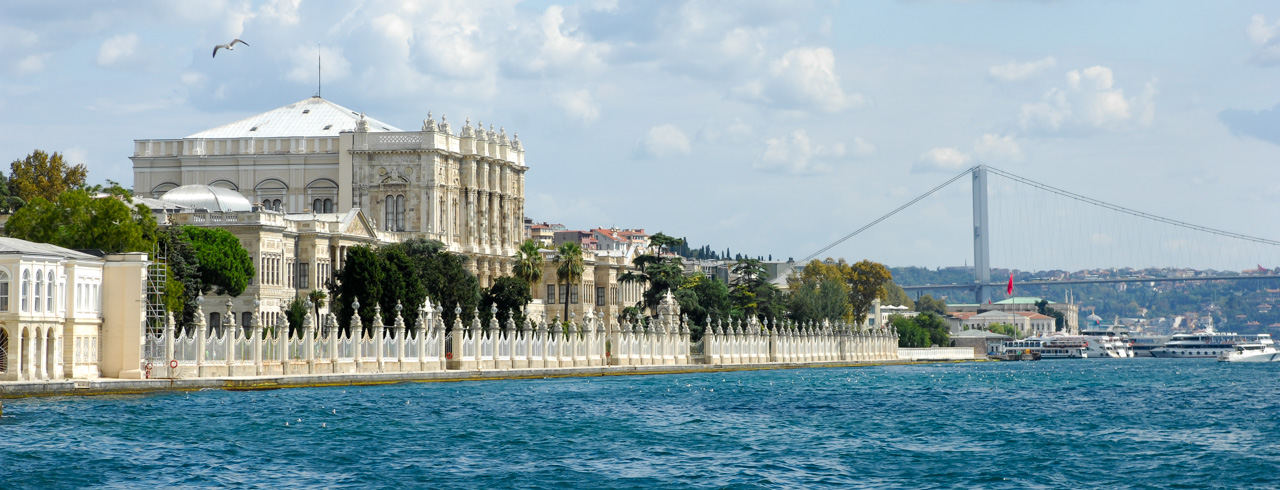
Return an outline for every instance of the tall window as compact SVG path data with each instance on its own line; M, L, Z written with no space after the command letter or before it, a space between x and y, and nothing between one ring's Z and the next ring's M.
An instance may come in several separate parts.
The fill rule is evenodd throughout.
M547 285L547 304L556 304L556 285Z
M596 306L605 306L605 291L606 291L605 287L596 287Z
M560 288L560 297L562 303L568 303L570 298L569 291L569 285L561 285Z
M28 305L31 286L30 270L24 270L22 274L22 282L20 296L20 307L23 312L29 311Z
M575 285L577 284L571 286L570 301L573 304L578 304L579 300L579 285Z
M389 231L403 231L405 227L405 219L406 209L405 200L403 195L387 195L384 202L384 212L385 224L384 228Z
M34 296L34 312L42 312L43 300L44 280L43 271L36 271L36 278Z
M46 293L46 300L47 302L46 311L51 313L55 311L54 305L55 303L55 296L56 284L53 275L50 273Z
M0 312L5 312L9 311L9 302L10 296L9 292L10 284L8 272L0 271Z

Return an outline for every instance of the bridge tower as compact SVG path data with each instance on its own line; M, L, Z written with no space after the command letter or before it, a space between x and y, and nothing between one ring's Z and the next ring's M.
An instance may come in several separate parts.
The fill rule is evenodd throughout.
M974 240L973 244L974 258L975 296L977 304L985 304L990 298L989 284L990 282L989 241L987 166L980 165L973 168L972 173Z

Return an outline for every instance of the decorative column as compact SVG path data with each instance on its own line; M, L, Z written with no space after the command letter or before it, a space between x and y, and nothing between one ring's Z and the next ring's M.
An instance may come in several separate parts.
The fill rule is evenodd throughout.
M365 336L363 331L363 327L359 311L360 305L358 299L354 299L352 305L353 312L349 326L348 339L352 340L353 350L353 356L357 373L363 372L363 360L362 343Z
M289 374L288 367L290 363L289 344L290 337L287 323L283 322L280 318L276 318L274 328L276 333L278 346L277 357L281 366L281 371L282 375Z
M172 362L176 360L175 353L175 324L174 317L172 312L167 312L165 319L165 334L166 357L166 366L172 366ZM168 367L169 378L177 378L176 373L177 369L173 367Z
M338 357L337 352L339 337L338 325L336 316L331 309L325 316L325 336L328 340L329 355L330 363L330 373L338 373Z
M255 367L255 371L256 375L260 376L264 374L264 369L262 356L263 338L264 329L260 317L261 313L260 308L260 301L255 298L254 305L254 310L251 314L251 333L252 337L250 345L254 352L253 360Z
M396 312L396 317L393 325L394 329L397 363L397 369L401 372L405 372L404 361L404 351L406 339L405 335L406 331L406 327L402 315L402 303L398 300L395 308Z
M196 324L197 336L197 357L196 361L197 367L197 377L201 377L205 376L205 363L207 344L207 323L205 320L202 305L204 298L202 294L196 298L196 310L194 315Z
M503 325L501 340L501 345L505 346L505 354L500 348L499 352L502 356L498 363L500 369L511 369L515 367L515 350L516 338L513 331L515 326L512 314L509 313L508 318Z
M426 351L427 339L423 337L428 315L430 311L430 307L429 298L419 307L418 316L413 326L414 335L417 340L416 357L418 361L418 365L415 370L418 371L425 371L427 362L426 357Z
M316 374L316 361L314 348L314 344L316 329L316 325L312 313L314 305L309 298L306 300L307 312L304 317L303 324L304 333L303 340L305 344L304 348L308 370L308 374Z
M223 335L226 350L225 363L227 367L227 376L233 376L232 367L235 354L235 348L237 328L235 320L235 313L232 311L233 305L232 299L228 299L225 304L226 308L226 320Z
M385 326L382 320L380 304L375 303L374 310L374 317L372 326L373 332L375 352L378 372L384 372L385 368L384 359L384 342Z
M461 310L459 306L455 306L455 321L452 327L451 340L451 355L453 358L447 364L447 369L464 369L463 357L466 332L461 324L460 315Z

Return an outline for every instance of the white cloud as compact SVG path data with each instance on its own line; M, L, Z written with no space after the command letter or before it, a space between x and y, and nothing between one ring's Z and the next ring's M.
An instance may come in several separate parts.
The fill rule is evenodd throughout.
M663 158L691 154L691 144L689 138L676 126L669 124L651 127L641 142L639 150L642 155L654 158Z
M1011 61L1004 64L992 66L988 69L988 74L991 78L1002 81L1018 81L1026 79L1038 73L1055 66L1057 60L1051 56L1040 60L1021 63Z
M1251 17L1250 25L1246 28L1246 33L1251 41L1258 45L1265 45L1275 36L1280 28L1280 22L1274 23L1268 23L1262 14L1256 14Z
M584 36L566 22L564 7L552 4L539 18L537 24L538 50L528 58L525 68L534 72L543 72L549 69L556 69L574 65L593 66L602 64L601 58L609 52L608 45L591 42Z
M866 157L874 155L877 151L877 148L872 144L860 137L855 137L853 143L852 154L859 157Z
M1263 65L1271 65L1280 64L1280 40L1277 36L1280 32L1280 21L1269 23L1262 14L1256 14L1251 17L1250 23L1246 28L1246 34L1253 43L1259 46L1253 57L1253 62Z
M1055 87L1046 92L1039 102L1025 103L1021 106L1019 122L1024 131L1050 133L1067 130L1121 130L1150 124L1154 114L1154 97L1156 93L1154 81L1146 83L1140 93L1133 97L1126 96L1124 90L1116 86L1114 76L1110 68L1102 66L1093 66L1085 69L1069 71L1066 75L1067 88Z
M981 162L988 163L998 163L1005 162L1016 163L1023 161L1023 154L1021 148L1012 135L1008 134L1002 136L997 134L987 133L978 138L974 144L974 153Z
M845 144L840 142L829 144L815 144L804 130L796 130L791 135L781 138L771 138L765 141L766 147L761 159L754 167L760 169L781 171L792 174L817 174L829 172L834 164L843 159L850 153ZM865 156L875 152L874 146L859 138L855 138L855 148L853 153L858 156Z
M86 150L80 147L70 147L61 152L66 162L70 165L87 164L88 163L88 154Z
M747 141L753 134L753 128L740 118L734 118L727 122L719 120L711 120L699 130L697 137L700 141L704 141L714 143L723 143L725 142L734 143Z
M555 98L566 115L581 122L582 124L586 124L596 120L600 114L600 109L589 91L585 89L566 91L558 93Z
M924 153L918 158L912 168L912 173L924 173L933 172L953 174L969 168L972 160L971 156L954 148L942 147L944 148L935 148Z
M48 53L42 54L35 54L24 57L16 64L16 70L19 75L27 75L37 73L43 71L45 67L45 62L49 57Z
M110 67L119 66L128 63L134 56L138 46L138 36L134 33L114 36L103 41L100 46L97 58L97 65L105 67Z
M769 63L769 78L750 81L734 89L735 93L746 98L774 104L789 109L818 110L833 113L862 106L866 99L860 94L846 94L835 68L835 56L831 49L826 47L792 49L779 58Z

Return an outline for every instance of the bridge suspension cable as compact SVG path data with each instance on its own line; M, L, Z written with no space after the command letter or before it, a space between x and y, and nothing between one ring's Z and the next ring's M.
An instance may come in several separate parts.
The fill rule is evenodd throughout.
M905 204L863 226L804 258L801 263L807 263L820 255L846 241L915 204L960 179L970 174L977 167L970 167L959 174L921 195L913 199Z
M1137 217L1196 231L1232 238L1250 241L1269 245L1280 246L1280 241L1246 235L1202 226L1178 220L1167 218L1109 203L1078 194L1012 174L994 167L986 166L987 170L1002 177L1068 198Z

